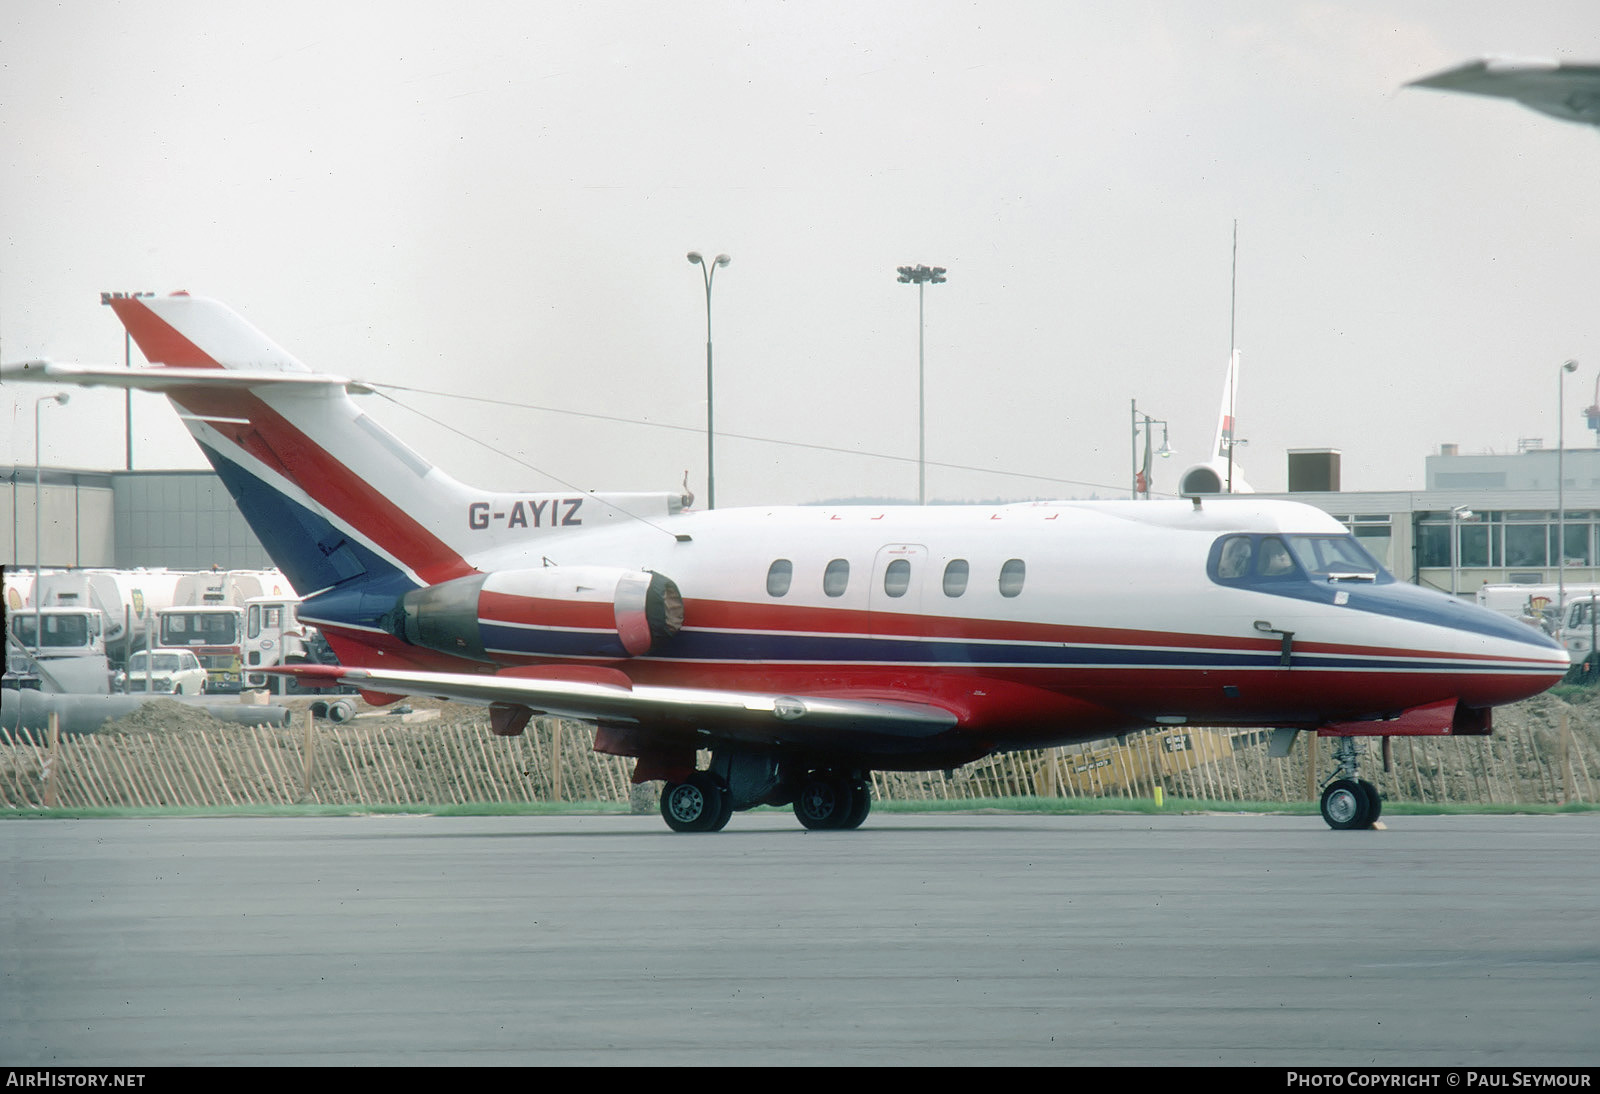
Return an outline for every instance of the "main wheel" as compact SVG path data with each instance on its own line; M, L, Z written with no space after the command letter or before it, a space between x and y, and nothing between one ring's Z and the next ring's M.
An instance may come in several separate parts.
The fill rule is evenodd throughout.
M731 798L717 783L701 772L697 772L685 782L669 783L664 787L660 805L661 814L669 827L678 832L701 832L718 830L725 826L732 812Z
M725 828L734 812L733 794L719 783L714 783L715 797L718 805L718 809L707 826L702 830L710 832L720 831Z
M848 784L821 774L813 773L805 778L795 799L793 807L795 814L805 828L816 830L836 829L844 826L850 807Z
M851 807L840 827L844 829L854 829L860 827L867 817L870 811L872 800L870 783L864 780L858 780L850 782L851 800Z
M1371 808L1366 791L1359 781L1340 779L1330 784L1323 793L1321 800L1321 812L1328 825L1337 830L1371 827L1368 813Z

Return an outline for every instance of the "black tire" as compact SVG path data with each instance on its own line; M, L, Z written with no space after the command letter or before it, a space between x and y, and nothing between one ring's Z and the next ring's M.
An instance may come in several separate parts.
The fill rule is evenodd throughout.
M1321 799L1321 813L1330 827L1339 830L1347 830L1370 827L1368 815L1370 808L1367 793L1359 781L1340 779L1330 784L1325 790Z
M1383 803L1381 795L1377 787L1372 783L1366 780L1358 780L1358 784L1366 792L1368 800L1368 807L1365 822L1362 827L1369 828L1373 827L1381 816Z
M851 783L851 806L840 828L849 830L859 828L870 813L872 798L870 781L858 780Z
M718 803L718 811L704 831L713 832L720 831L725 828L734 812L733 795L719 784L716 788L716 796Z
M803 780L793 804L795 814L803 826L812 830L830 830L842 827L849 814L851 799L847 783L814 772Z
M719 830L726 825L732 812L730 796L714 781L703 773L697 772L685 782L665 784L661 798L660 811L668 826L677 832L703 832Z

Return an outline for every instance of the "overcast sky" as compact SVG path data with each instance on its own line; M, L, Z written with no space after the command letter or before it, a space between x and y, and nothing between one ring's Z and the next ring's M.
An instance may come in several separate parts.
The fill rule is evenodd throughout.
M455 476L492 489L674 489L685 471L703 499L706 311L702 277L685 252L730 253L713 296L717 427L717 505L917 494L917 289L895 282L899 264L945 265L949 282L926 290L927 454L928 478L931 499L1127 495L1130 402L1170 424L1175 457L1157 469L1158 490L1208 452L1230 342L1230 233L1238 220L1239 462L1257 489L1284 489L1289 448L1341 448L1346 489L1415 489L1441 441L1472 451L1515 451L1519 437L1555 438L1559 363L1582 362L1567 386L1569 444L1593 445L1582 416L1600 372L1600 133L1501 101L1409 88L1403 83L1485 54L1600 61L1600 19L1592 2L1223 2L743 3L65 3L11 0L0 6L0 358L121 362L123 339L101 290L186 290L224 300L312 367L382 383L570 411L568 415L413 393L366 406ZM122 467L122 395L86 392L44 411L46 465ZM162 400L135 396L136 466L201 466L200 454ZM0 460L32 466L35 387L0 389Z

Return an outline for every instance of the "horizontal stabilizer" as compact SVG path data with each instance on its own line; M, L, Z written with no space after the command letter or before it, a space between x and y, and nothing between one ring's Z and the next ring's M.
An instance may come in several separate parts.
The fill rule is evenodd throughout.
M200 388L249 389L270 385L313 386L336 386L355 394L370 393L369 386L340 377L306 372L227 370L207 368L156 367L133 369L111 366L82 365L36 360L0 366L0 382L68 383L84 387L104 386L162 393Z

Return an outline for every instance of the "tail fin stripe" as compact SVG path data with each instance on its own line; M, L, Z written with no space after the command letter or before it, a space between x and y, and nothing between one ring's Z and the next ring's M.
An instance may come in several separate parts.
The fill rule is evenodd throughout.
M138 298L125 297L112 299L108 302L149 362L173 367L218 368L224 367L168 323L155 314L145 302Z
M463 557L254 394L236 393L230 398L193 400L213 404L208 410L225 410L230 417L248 417L250 426L234 425L212 431L216 441L230 442L269 471L295 484L347 532L371 543L431 584L476 572ZM262 488L281 494L280 488L255 475ZM191 412L186 392L173 392Z

